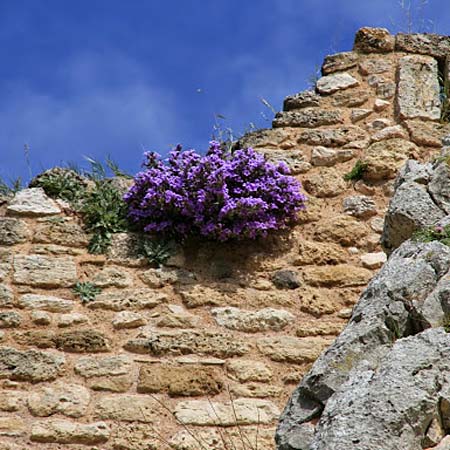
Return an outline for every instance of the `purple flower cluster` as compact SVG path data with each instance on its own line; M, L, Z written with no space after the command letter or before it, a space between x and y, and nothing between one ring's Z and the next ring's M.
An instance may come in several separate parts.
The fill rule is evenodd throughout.
M191 235L199 235L213 240L226 241L232 239L256 238L260 236L266 236L269 231L282 229L294 222L299 211L303 210L306 198L301 191L301 183L291 176L285 163L275 165L267 162L264 156L249 148L230 153L222 149L218 142L212 141L206 155L202 156L192 150L182 151L181 145L171 152L168 160L162 160L159 155L153 152L146 152L142 171L135 176L133 185L125 195L124 199L128 206L128 218L146 232L179 239L183 239Z

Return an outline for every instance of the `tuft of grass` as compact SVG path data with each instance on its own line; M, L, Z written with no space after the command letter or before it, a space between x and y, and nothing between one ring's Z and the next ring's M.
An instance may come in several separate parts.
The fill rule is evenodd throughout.
M96 296L101 293L102 289L94 284L90 282L77 282L73 289L73 293L79 296L83 304L95 300Z
M428 227L421 229L417 231L413 234L413 239L417 242L427 242L438 241L445 245L450 246L450 225L443 226L445 227L440 226L436 226Z
M169 258L173 255L174 251L174 242L172 241L157 239L144 238L140 244L140 248L139 253L144 257L145 257L150 264L155 266L160 267L166 263Z
M346 173L343 177L345 181L350 181L355 182L362 179L365 171L367 170L367 164L364 163L360 160L358 160L353 167L350 172Z

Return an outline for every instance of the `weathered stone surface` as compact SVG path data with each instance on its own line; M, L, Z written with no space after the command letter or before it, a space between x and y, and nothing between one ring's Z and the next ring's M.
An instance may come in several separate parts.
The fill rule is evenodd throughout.
M127 233L113 233L111 240L111 244L107 252L108 257L115 262L128 266L137 267L145 263L144 258L140 255L139 246L140 238L139 234L129 232Z
M215 395L221 392L224 388L224 384L219 372L215 368L193 365L185 366L163 365L153 365L149 367L141 367L138 382L137 391L141 393L151 393L166 392L171 396L186 396Z
M287 443L289 436L295 435L300 425L320 415L325 404L327 409L334 393L345 392L341 388L348 379L353 368L357 371L358 364L364 359L371 368L380 368L379 374L384 372L380 362L387 353L395 340L427 327L419 313L421 306L450 268L450 249L436 241L426 244L406 242L394 252L382 269L367 287L353 311L352 318L347 326L327 351L320 356L294 393L282 416L277 435L277 441L280 448L293 449ZM379 405L388 405L385 396ZM358 395L362 402L365 396L359 391ZM357 376L360 380L364 379L360 371ZM414 352L409 351L410 361L416 360L410 357ZM324 427L330 421L323 420ZM388 381L384 386L393 386ZM367 403L363 412L367 414ZM409 408L400 408L402 412ZM414 377L413 371L408 372ZM373 434L365 431L368 436ZM365 445L361 448L371 448ZM318 448L331 448L323 446ZM380 406L375 409L379 411Z
M297 326L296 331L296 335L299 337L322 336L337 336L341 332L345 325L345 323L333 319L333 321L323 321L325 320L306 322L301 324Z
M377 98L374 102L374 110L378 112L380 112L386 109L391 104L389 101Z
M440 92L438 78L438 69L437 62L433 57L412 55L401 57L399 65L399 74L397 102L399 110L399 114L402 119L410 119L419 118L427 120L439 120L441 112L440 109Z
M288 111L297 109L301 109L309 107L316 107L320 106L320 96L313 91L304 91L299 93L289 96L284 99L283 108L284 111Z
M94 309L102 309L116 311L120 311L128 309L151 309L167 300L167 294L156 292L154 290L145 288L138 288L136 289L126 289L114 291L103 292L97 296L94 301L89 302L88 307Z
M43 311L35 310L31 312L31 319L34 324L39 325L49 325L52 321L51 315Z
M230 334L212 331L183 330L165 331L154 331L150 330L127 342L124 346L125 350L137 353L158 355L174 355L197 354L211 355L220 358L235 356L241 356L247 352L249 345L245 341Z
M132 370L132 360L127 356L121 355L103 358L85 357L79 358L76 363L74 369L76 373L86 378L106 376L126 375Z
M381 241L383 246L386 250L391 251L396 248L404 241L410 238L415 231L421 228L432 225L445 216L444 212L438 208L423 185L413 182L405 182L396 189L393 197L390 202L386 216Z
M394 97L396 90L397 86L396 83L389 81L383 81L378 84L376 88L376 95L382 99L390 99Z
M55 202L48 197L46 195L43 189L39 188L29 188L17 192L7 207L7 212L10 214L30 216L42 216L58 214L62 211Z
M133 281L129 273L123 270L119 269L115 267L106 267L93 276L92 282L97 286L103 288L110 287L114 287L123 288L131 286Z
M357 31L354 44L354 50L363 53L386 53L394 50L395 41L395 37L391 35L387 29L383 28L379 28L363 27Z
M258 398L279 397L283 390L281 386L271 384L263 383L258 383L250 382L252 383L240 384L233 384L229 387L229 391L232 396L240 397L253 398Z
M289 323L293 321L295 317L287 311L271 308L267 308L252 312L238 308L232 307L226 307L222 308L214 308L210 311L218 324L232 330L247 332L279 331L286 327Z
M343 215L336 216L322 221L316 228L314 236L319 242L327 242L338 243L346 247L357 245L359 245L362 239L367 236L368 231L364 224L351 216L343 214Z
M321 172L309 175L304 178L303 182L306 192L319 198L326 198L338 196L340 194L345 190L346 184L340 172L333 168L324 168Z
M339 91L335 93L331 96L332 105L338 107L355 107L360 106L367 102L369 98L369 94L366 89L357 88L353 88L343 91Z
M305 282L313 286L336 287L334 286L344 287L359 286L364 285L369 281L372 276L371 272L365 269L347 264L341 264L334 266L309 266L304 268L303 273Z
M242 359L232 359L227 362L227 374L233 379L242 382L267 382L271 380L273 376L272 370L264 363L257 361Z
M19 410L22 404L23 398L23 393L20 391L12 391L2 390L0 393L0 411L14 412Z
M278 362L288 362L296 364L301 364L314 361L320 354L331 342L329 339L318 337L297 338L289 336L282 336L278 337L272 337L262 338L258 340L257 345L258 350L263 354L267 356L272 360Z
M338 147L343 146L353 141L357 141L365 139L368 135L362 128L352 125L332 129L314 130L306 130L299 135L298 142L313 145L317 145L331 147Z
M41 310L58 313L70 312L73 308L75 304L73 301L52 296L47 295L33 294L26 294L21 296L20 296L17 302L17 306L21 308L35 310Z
M300 287L301 283L299 278L299 274L297 271L284 269L274 272L271 277L271 280L277 288L282 289L295 289Z
M443 58L450 54L450 41L449 37L430 33L422 34L421 33L411 34L398 33L396 36L396 50L411 53L429 55L438 58Z
M103 391L121 393L128 392L133 384L135 380L134 379L134 374L127 374L129 375L109 376L95 377L87 379L87 384L90 389L97 391Z
M311 167L309 163L305 161L303 151L296 149L289 150L263 149L256 150L264 155L265 155L267 160L272 163L277 164L284 162L288 166L291 171L293 175L307 172Z
M64 327L68 327L82 324L87 323L89 322L89 318L85 315L80 313L72 313L70 314L61 314L57 320L57 326L62 328Z
M0 436L18 437L24 435L26 431L26 424L23 418L15 415L10 416L0 417Z
M450 214L450 188L449 184L450 178L450 168L445 160L437 165L432 172L430 180L427 189L433 201L441 210L445 211L446 214Z
M285 144L289 142L289 134L285 130L279 129L260 129L245 134L244 136L240 138L236 145L236 149L246 148L250 147L255 148L263 147L264 148L285 148ZM299 96L302 96L300 92ZM309 106L315 106L314 104Z
M13 307L14 303L14 294L12 290L8 286L1 284L0 285L0 307L5 308L9 308Z
M394 67L392 62L382 57L372 57L365 59L361 60L359 64L359 70L361 74L366 75L379 74L388 72L392 72Z
M67 352L82 353L93 353L110 351L109 340L104 335L97 331L87 329L89 330L81 330L69 331L56 335L54 341L57 348Z
M298 254L292 257L291 261L293 265L303 266L306 265L322 265L327 264L334 265L345 261L349 258L347 252L339 245L331 243L323 243L312 241L303 240L298 243Z
M344 121L341 110L325 110L314 108L306 108L301 110L280 112L276 114L273 123L273 128L282 127L297 127L312 128L324 125L330 125L343 123Z
M388 140L372 143L364 153L361 162L366 165L366 169L363 175L364 179L370 181L376 181L384 179L390 179L395 178L397 172L409 157L413 157L418 154L419 150L415 144L403 139L388 139Z
M20 315L17 313L12 311L10 312L0 312L0 328L14 328L20 326L22 319Z
M18 381L41 382L54 380L59 374L65 363L65 358L61 355L33 350L21 351L8 347L2 347L0 350L0 377Z
M30 285L40 287L69 287L76 283L77 279L77 269L74 261L72 257L50 257L39 255L18 255L14 257L13 267L14 269L13 281L18 284Z
M352 123L355 123L369 116L373 111L370 109L353 109L351 113L351 119Z
M377 214L376 204L372 198L362 195L358 196L353 196L344 198L343 203L343 209L345 213L362 219L366 219L372 216Z
M86 413L90 400L90 395L89 390L82 386L73 384L69 384L65 382L59 382L53 385L41 388L32 392L28 397L27 405L30 411L34 416L44 417L59 413L69 417L81 417Z
M97 422L88 424L84 424L55 419L50 421L40 422L35 423L31 429L30 440L33 442L48 443L71 444L77 444L92 445L104 443L110 438L110 430L107 424L103 422Z
M149 396L141 395L107 395L99 398L95 407L95 414L97 418L108 420L118 420L123 421L151 423L155 421L161 414L160 408L156 400Z
M112 320L112 324L115 329L125 329L136 328L145 325L147 322L145 318L141 314L133 312L127 311L121 311L116 314Z
M199 425L204 426L209 425L222 426L245 425L260 424L258 425L270 424L278 417L279 411L275 404L266 400L239 398L233 401L233 405L229 402L211 402L200 400L185 401L177 404L174 411L175 417L182 423L189 425Z
M376 142L382 141L384 140L397 138L404 139L409 139L409 135L403 128L400 124L395 126L387 127L377 132L371 136L371 141Z
M167 312L161 315L160 319L158 319L157 326L161 327L178 328L194 328L198 326L200 318L197 315L187 312L186 309L178 305L167 305Z
M313 148L311 156L311 163L315 166L332 166L337 163L344 162L350 160L354 156L352 150L336 150L328 148L322 146L318 146Z
M161 288L165 286L170 284L174 284L187 285L195 283L196 279L196 275L193 273L183 269L175 269L163 267L164 268L152 268L140 274L141 280L148 286L152 288Z
M331 55L327 55L324 60L322 67L322 74L325 75L339 71L345 70L356 66L358 62L358 54L351 52L342 52L335 54Z
M348 73L344 72L345 73L338 73L324 76L318 80L316 84L316 88L320 94L331 94L338 91L357 86L359 85L359 81L352 76Z
M26 241L30 236L30 231L25 221L19 219L3 217L0 217L0 245L8 246L22 243Z
M33 236L33 242L37 243L52 244L73 247L83 247L87 246L89 240L87 235L79 224L73 221L65 220L55 220L49 219L44 222L39 224L35 230Z
M374 253L368 253L361 256L360 259L363 266L364 267L370 269L377 269L381 267L387 261L387 257L385 253L383 252L376 252Z
M441 147L443 137L450 133L450 124L444 124L427 121L417 120L410 120L405 122L407 128L411 136L411 140L416 144L421 145L435 147Z

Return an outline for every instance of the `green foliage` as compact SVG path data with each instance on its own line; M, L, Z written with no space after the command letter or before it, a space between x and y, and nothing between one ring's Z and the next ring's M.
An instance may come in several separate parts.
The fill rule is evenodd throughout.
M105 164L99 161L87 156L84 157L86 161L90 164L90 170L82 172L84 176L93 180L100 180L105 179L108 175L109 170L114 176L128 178L132 178L132 176L122 170L114 160L108 155L105 160Z
M93 233L88 249L90 253L100 254L106 251L111 242L112 233L125 232L128 228L128 222L126 217L127 211L126 205L123 200L121 192L117 189L111 181L107 180L98 179L94 181L95 185L93 189L86 192L80 210L83 217L84 224L87 231Z
M140 254L147 259L150 264L159 267L165 264L169 258L173 255L174 251L174 242L166 240L145 238L141 241L140 250Z
M450 317L448 314L444 319L443 323L443 327L445 331L445 332L450 333Z
M351 171L344 175L344 177L343 177L345 181L350 181L355 182L362 179L365 171L367 170L367 164L363 163L360 159L355 164Z
M5 181L4 179L0 178L0 195L10 195L14 194L22 189L23 185L22 184L22 180L19 176L18 178L14 179L9 182Z
M422 242L426 242L439 241L445 245L450 246L450 225L443 226L445 227L439 226L427 227L417 231L414 233L413 238L415 241Z
M77 282L73 289L73 293L79 296L83 304L88 302L95 300L96 296L102 292L101 288L90 282Z

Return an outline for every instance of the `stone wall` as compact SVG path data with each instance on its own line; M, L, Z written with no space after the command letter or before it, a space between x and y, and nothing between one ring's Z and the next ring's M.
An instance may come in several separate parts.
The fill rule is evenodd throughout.
M354 51L327 56L315 92L303 92L286 98L283 111L275 116L273 128L246 135L239 144L253 146L273 160L285 160L303 183L309 197L308 207L295 230L260 243L215 245L197 242L180 249L163 269L154 269L134 254L135 235L116 235L109 255L97 257L86 252L88 239L79 220L65 204L48 199L39 188L26 189L0 207L0 450L39 449L112 449L116 450L181 449L252 449L257 438L258 448L271 449L276 422L292 391L317 357L342 330L361 291L387 258L379 245L384 216L397 170L410 157L426 161L441 147L441 137L450 131L448 124L441 124L439 68L444 74L450 39L432 35L390 35L381 29L363 29L357 32ZM91 281L103 289L94 301L83 303L71 292L76 281ZM354 183L342 180L359 159L367 166L362 179Z

